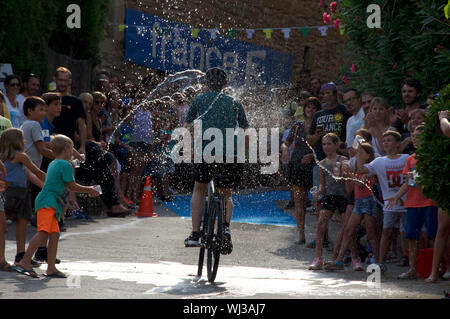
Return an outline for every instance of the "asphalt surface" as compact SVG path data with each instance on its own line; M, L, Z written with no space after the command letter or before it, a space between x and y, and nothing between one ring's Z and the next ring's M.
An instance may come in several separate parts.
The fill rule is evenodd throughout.
M0 299L46 299L50 298L73 299L203 299L239 298L252 299L314 299L318 298L349 299L394 299L442 299L444 290L450 291L450 281L443 281L433 284L424 283L423 279L404 281L395 278L407 268L388 264L388 272L382 275L380 284L377 288L367 283L368 274L364 271L356 272L349 268L339 272L311 271L306 270L314 257L314 250L294 244L297 237L296 229L292 227L236 223L231 224L234 247L233 254L222 256L216 282L212 284L208 283L205 276L199 279L195 277L197 269L198 249L184 247L183 242L190 232L191 221L180 217L156 201L153 206L158 217L148 218L139 218L132 215L123 218L95 217L91 220L66 220L67 231L62 233L57 256L63 261L57 268L71 276L67 280L43 277L46 269L45 263L35 270L42 276L36 279L14 272L0 272ZM12 264L16 252L15 241L15 223L7 226L6 259ZM316 216L309 213L306 218L306 229L307 241L314 239ZM339 224L332 222L328 230L333 241L336 236ZM36 228L28 226L28 241L35 234ZM324 258L331 257L331 251L324 249ZM292 209L285 211L292 214Z

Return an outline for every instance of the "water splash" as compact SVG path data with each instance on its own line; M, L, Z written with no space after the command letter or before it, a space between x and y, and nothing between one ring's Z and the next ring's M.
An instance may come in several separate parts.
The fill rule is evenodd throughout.
M336 175L329 171L326 167L321 164L316 155L315 151L311 146L306 139L302 138L301 138L307 145L311 150L313 153L314 159L317 166L318 166L324 171L328 174L336 181L351 181L360 183L368 189L371 193L373 198L379 205L384 206L384 203L380 202L376 197L372 189L369 184L364 182L364 180L351 177L336 176Z

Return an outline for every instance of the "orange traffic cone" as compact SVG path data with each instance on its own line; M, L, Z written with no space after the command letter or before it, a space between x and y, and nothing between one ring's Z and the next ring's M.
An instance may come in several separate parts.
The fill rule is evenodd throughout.
M151 180L149 176L148 176L145 184L143 193L141 199L138 212L134 216L141 217L157 217L157 215L154 211L153 207L153 203L151 185Z

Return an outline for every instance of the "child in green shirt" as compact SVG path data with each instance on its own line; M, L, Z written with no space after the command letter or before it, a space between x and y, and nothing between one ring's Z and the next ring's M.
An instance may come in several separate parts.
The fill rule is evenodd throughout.
M57 135L51 138L50 145L55 156L55 160L51 162L48 168L44 186L35 201L35 209L37 212L37 227L38 233L31 239L24 257L18 264L16 268L21 272L32 277L40 277L32 270L31 263L31 258L36 250L45 242L49 239L48 246L47 271L45 276L49 277L66 278L66 275L58 270L55 265L56 259L57 247L60 233L58 224L65 206L66 201L69 191L81 193L87 193L93 197L101 195L93 186L83 186L76 183L74 178L73 167L71 162L72 156L73 142L67 137L63 135Z

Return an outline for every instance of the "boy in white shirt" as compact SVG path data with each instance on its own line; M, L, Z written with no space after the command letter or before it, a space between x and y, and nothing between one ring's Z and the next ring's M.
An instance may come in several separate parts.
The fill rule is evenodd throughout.
M383 134L383 147L388 155L377 158L368 164L358 165L358 172L362 174L376 175L380 184L384 200L383 215L383 229L380 244L380 261L379 265L383 273L387 269L384 263L385 257L389 247L393 228L400 228L400 232L403 240L406 215L406 209L401 205L397 205L392 207L388 207L388 199L394 196L403 184L405 179L403 172L403 168L409 155L405 154L398 154L399 146L401 142L401 136L397 131L389 130ZM357 162L362 163L362 161Z

